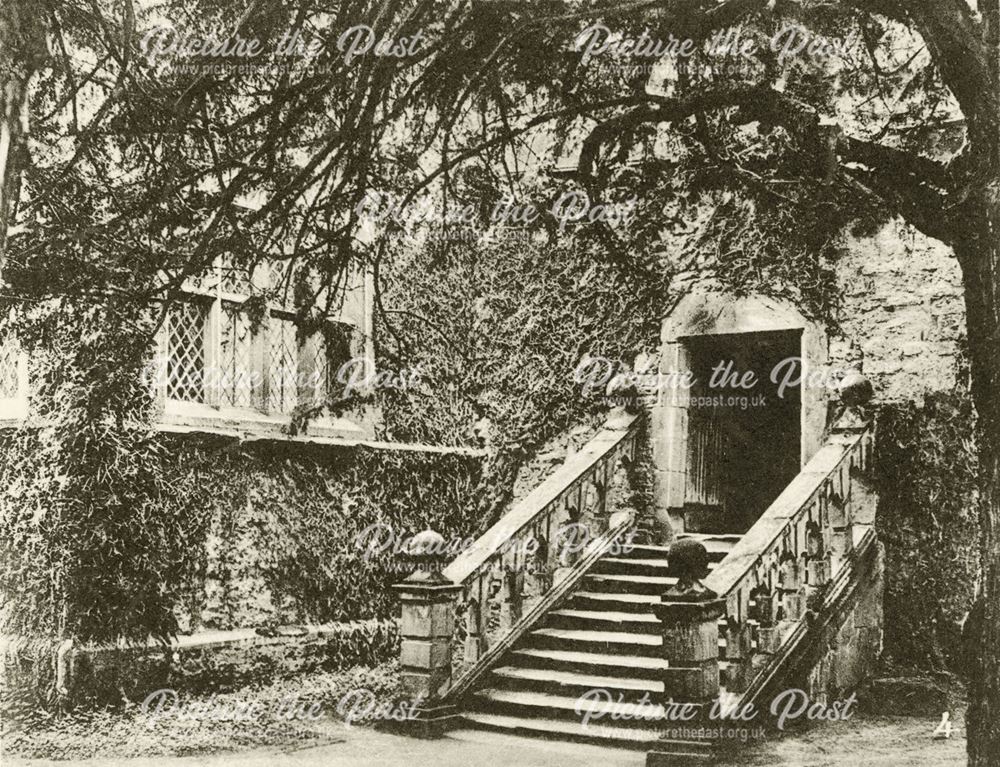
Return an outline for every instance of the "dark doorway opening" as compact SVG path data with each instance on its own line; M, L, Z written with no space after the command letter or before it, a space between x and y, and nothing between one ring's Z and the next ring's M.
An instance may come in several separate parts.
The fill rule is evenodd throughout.
M688 411L687 477L685 497L685 529L690 532L741 533L749 529L799 471L801 444L801 386L781 383L787 371L797 379L801 371L801 330L692 337L685 340L694 379Z

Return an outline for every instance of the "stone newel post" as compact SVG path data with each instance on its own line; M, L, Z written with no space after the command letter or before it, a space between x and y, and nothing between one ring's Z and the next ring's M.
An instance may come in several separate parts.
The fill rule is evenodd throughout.
M663 654L669 665L664 674L664 702L673 699L674 703L692 703L701 707L694 720L682 723L691 726L709 725L708 711L720 692L718 622L724 613L726 602L701 582L708 573L708 554L703 544L693 539L679 539L672 544L668 554L671 572L678 578L677 584L664 593L654 611L663 624ZM647 752L646 767L656 767L676 764L677 755L668 748L662 751L655 748ZM666 728L680 722L664 722Z
M447 580L441 573L446 548L443 536L431 530L426 530L411 538L406 555L416 564L413 573L401 583L393 587L401 600L401 674L404 689L412 706L410 716L404 724L418 736L431 737L439 735L454 716L454 708L441 703L452 684L452 641L455 625L455 601L462 587Z
M726 603L700 581L708 574L708 554L703 544L693 539L679 539L671 546L668 556L672 572L678 579L678 583L661 596L661 601L654 609L663 626L663 654L669 665L665 687L666 696L679 700L698 702L712 701L719 694L719 642L718 621L724 613Z

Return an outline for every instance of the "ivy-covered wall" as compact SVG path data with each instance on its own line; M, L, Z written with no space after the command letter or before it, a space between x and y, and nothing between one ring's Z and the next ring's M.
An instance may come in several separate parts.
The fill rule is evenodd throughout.
M135 509L136 517L165 527L156 555L163 560L157 586L164 603L172 605L179 633L294 623L322 623L393 617L396 602L388 586L408 575L406 562L389 541L390 529L395 542L430 525L448 537L464 537L475 525L472 494L481 470L481 458L441 453L324 446L274 440L239 444L230 439L205 435L161 435L144 468L160 488L154 510ZM7 435L0 458L9 471L17 461L22 442ZM358 542L384 542L371 554ZM128 548L129 539L107 543Z
M960 623L972 605L979 574L976 455L973 442L974 411L967 391L930 394L922 404L911 402L885 405L879 410L876 455L879 502L875 525L886 550L886 570L884 640L886 658L898 666L940 670L969 668L963 660Z
M162 510L190 515L190 545L195 555L179 578L178 620L182 631L307 622L314 623L391 617L397 604L388 586L409 574L396 546L402 537L431 526L449 538L466 536L475 525L471 495L480 471L479 458L445 454L303 445L277 441L246 446L216 443L210 438L174 438L164 468L166 480L184 495L183 508ZM361 544L376 542L374 555Z

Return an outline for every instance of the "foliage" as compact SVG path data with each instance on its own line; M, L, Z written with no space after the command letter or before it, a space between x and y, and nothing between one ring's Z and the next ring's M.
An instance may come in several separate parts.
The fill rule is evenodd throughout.
M148 317L125 301L83 305L68 303L41 306L20 317L19 336L32 353L33 404L40 428L22 428L4 435L0 465L0 534L5 542L5 555L0 564L0 581L5 597L1 613L4 631L28 635L145 641L150 636L164 640L177 630L171 612L175 574L190 566L192 553L182 515L161 513L173 492L157 469L164 456L148 426L151 398L140 373L148 355Z
M191 439L173 442L163 472L169 483L185 488L185 499L164 510L183 514L184 505L211 509L211 521L194 544L201 562L192 578L175 583L187 596L176 607L187 630L281 623L325 622L392 617L398 604L388 587L409 575L409 564L398 551L406 537L431 526L449 539L466 537L474 525L472 490L479 477L480 458L369 449L275 445L234 451Z
M334 735L342 735L343 729L338 720L338 703L345 694L357 690L369 690L377 704L392 703L401 696L397 663L393 660L374 667L362 666L319 672L293 679L263 679L257 684L231 692L184 696L181 701L192 706L217 707L221 710L256 701L263 707L273 707L290 700L309 705L319 703L323 716L317 720L271 718L264 722L207 717L195 723L167 716L151 721L135 703L122 707L75 711L57 718L41 712L6 732L4 738L5 753L23 758L72 760L97 758L110 759L147 758L155 756L185 756L265 747L276 748L326 742Z
M355 540L368 526L381 525L398 539L431 525L449 535L465 536L473 523L469 494L478 474L478 459L349 449L293 452L276 449L232 453L216 444L168 440L141 427L96 419L81 406L53 411L54 426L41 429L26 428L7 436L0 468L6 478L2 521L5 538L14 544L2 561L5 631L31 635L75 636L78 641L161 638L202 625L221 629L264 622L331 621L390 616L395 605L387 586L408 574L396 548L388 547L368 558ZM100 402L111 401L109 392L94 391Z
M575 242L540 243L514 231L489 242L453 245L446 263L434 263L436 253L429 247L398 264L387 293L391 308L387 310L379 354L388 364L420 368L424 388L386 393L384 400L386 436L395 439L455 442L479 437L491 453L477 499L480 504L480 527L488 526L509 499L518 470L548 439L605 408L603 386L586 392L573 374L586 353L608 359L616 370L630 367L637 352L653 349L666 296L663 275L647 275L643 281L618 264L595 259ZM482 429L477 436L469 433L475 423Z
M922 407L912 404L882 406L878 422L877 466L880 500L876 519L879 536L886 546L885 649L888 658L902 665L941 670L948 668L968 672L959 626L972 604L979 573L977 522L977 459L972 441L974 414L968 394L943 394L930 397Z

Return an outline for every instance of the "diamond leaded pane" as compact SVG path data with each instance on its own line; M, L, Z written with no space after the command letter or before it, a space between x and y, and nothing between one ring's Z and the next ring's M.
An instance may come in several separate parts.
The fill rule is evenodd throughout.
M268 348L269 370L268 411L285 414L291 413L297 403L297 343L296 328L294 320L271 316L268 326Z
M250 319L238 304L226 302L222 306L222 324L220 336L220 396L223 403L232 407L249 408L254 405L254 393L259 385L253 363L254 340Z
M250 270L245 266L233 265L230 259L226 258L219 265L220 288L223 293L248 296L252 293L252 283Z
M204 303L184 302L170 310L168 321L167 390L167 397L171 399L201 403L205 403L205 327L209 309Z
M18 393L18 362L19 350L15 340L10 335L0 337L0 398L15 398Z
M268 291L269 300L272 304L289 310L293 303L291 299L292 288L288 279L289 266L288 262L274 259L270 259L266 262Z
M312 358L306 360L306 368L310 373L307 382L309 389L308 396L312 402L319 404L326 398L327 386L327 378L329 374L326 337L319 333L315 343L309 344L306 348L310 350Z

